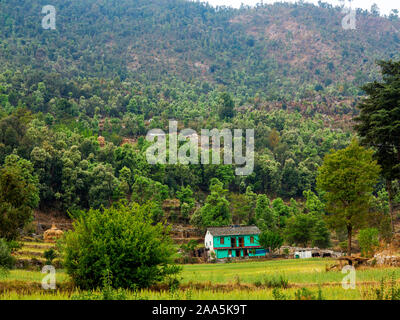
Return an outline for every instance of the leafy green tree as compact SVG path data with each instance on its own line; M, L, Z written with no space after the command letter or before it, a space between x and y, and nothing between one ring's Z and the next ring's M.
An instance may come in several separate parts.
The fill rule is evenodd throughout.
M379 232L377 229L373 228L367 228L359 231L358 238L359 243L361 250L362 255L366 257L371 257L374 253L374 252L379 245L379 237L378 239Z
M0 274L6 272L12 268L14 267L16 261L15 257L12 256L10 248L5 239L0 239Z
M389 199L387 191L383 188L378 191L376 196L374 196L371 204L371 208L368 217L367 225L373 228L376 228L379 232L379 237L387 242L391 241L393 235L389 205ZM395 203L398 203L398 200L396 199Z
M282 228L285 227L286 221L290 214L290 207L286 205L282 199L282 198L279 198L279 197L272 201L272 208L274 212L274 214L277 218L277 221L278 227Z
M119 180L114 176L113 169L110 164L106 164L106 165L99 163L92 170L89 175L91 182L91 186L89 190L89 201L90 207L95 208L99 208L102 206L111 206L112 202L119 199L121 197L121 193L119 188L120 184Z
M260 245L264 248L268 248L270 252L271 253L278 249L282 246L283 242L283 239L279 233L272 231L268 230L264 230L260 235L259 240Z
M299 244L305 247L311 242L312 238L312 232L314 227L315 221L314 216L307 214L299 214L289 218L286 223L285 231L284 233L286 237L286 241L291 244Z
M246 223L249 225L253 225L255 222L255 212L257 201L257 194L253 192L251 187L249 185L246 189L245 195L245 200L244 209L246 213L247 211Z
M267 229L270 230L275 230L276 228L276 217L273 210L270 206L270 201L266 195L265 194L262 194L258 195L257 200L255 211L256 224L263 230Z
M62 247L65 268L75 284L82 289L95 289L101 287L103 274L105 270L112 274L112 287L134 289L148 287L170 275L180 271L173 264L174 249L169 234L169 228L162 224L153 224L149 211L147 206L140 206L134 202L129 206L119 203L103 211L91 209L73 222L74 230L66 232Z
M230 94L226 92L222 92L219 98L219 113L220 119L229 119L234 117L235 112L234 107L235 109L235 104Z
M193 192L189 185L185 187L181 187L181 189L176 192L176 196L180 201L180 207L181 213L184 218L188 218L190 213L191 213L195 206L195 199L193 196Z
M312 246L315 247L323 248L327 248L331 246L330 236L330 232L328 228L327 223L320 217L315 217L314 225L312 229L311 236Z
M307 212L312 214L323 215L325 210L325 206L324 204L316 194L310 190L307 190L303 192L303 196L304 196L306 200L305 203L305 208Z
M223 187L223 183L218 180L219 179L213 178L210 183L210 193L207 198L203 207L199 211L199 216L196 221L198 225L202 227L219 226L229 225L231 222L231 218L229 202L226 198L227 189L226 191Z
M195 251L198 246L198 242L197 241L192 239L187 243L182 244L180 247L180 248L183 252L185 261L187 262L191 262L193 255L194 249Z
M156 202L160 204L169 197L169 191L168 186L164 185L159 182L143 176L136 175L134 184L132 186L132 199L137 202L141 204L151 200Z
M130 169L124 166L119 172L119 179L121 182L120 188L122 192L126 195L130 192L130 185L132 177Z
M345 227L347 231L348 246L347 251L348 255L351 255L352 241L353 234L362 224L368 211L372 197L372 192L380 173L380 168L376 161L372 158L373 154L373 150L367 150L358 144L357 140L355 140L346 148L326 155L323 165L319 169L319 174L317 178L317 187L326 192L324 196L327 202L327 211L331 214L329 221L332 228Z
M20 234L25 225L30 222L32 218L33 210L38 206L39 202L38 179L33 174L33 166L29 161L21 158L14 154L7 156L4 166L0 170L0 236L8 240L15 240Z

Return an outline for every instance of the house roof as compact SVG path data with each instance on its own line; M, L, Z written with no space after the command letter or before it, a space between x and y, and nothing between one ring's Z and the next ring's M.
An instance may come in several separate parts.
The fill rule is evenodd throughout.
M257 226L227 226L223 227L210 227L206 230L208 231L214 236L220 236L247 235L260 234L261 232Z

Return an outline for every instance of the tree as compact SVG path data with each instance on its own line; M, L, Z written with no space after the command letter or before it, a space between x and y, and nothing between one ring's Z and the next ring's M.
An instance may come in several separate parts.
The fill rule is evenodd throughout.
M192 260L194 250L196 250L198 243L197 241L192 239L188 243L180 245L180 249L183 251L185 262L191 262Z
M234 110L235 105L233 100L229 93L225 92L221 94L219 100L219 115L222 120L225 119L233 118L235 113Z
M92 184L89 190L89 201L90 207L95 208L99 208L102 206L111 206L113 200L118 200L121 195L119 188L120 182L114 175L112 166L109 164L105 164L100 163L95 166L90 174Z
M269 248L270 252L271 253L282 246L283 242L283 238L279 235L281 234L268 230L266 230L260 234L259 241L260 245L264 248Z
M164 185L159 182L143 176L136 175L134 184L132 186L132 199L138 203L142 204L148 201L153 201L161 205L163 201L167 199L169 195L169 191L168 186Z
M257 194L253 192L251 187L249 185L246 189L245 196L244 194L245 199L244 210L247 214L247 218L246 221L247 225L253 225L255 222L255 209L257 201Z
M257 198L256 206L255 211L256 224L263 230L267 229L270 230L274 230L276 227L276 218L274 214L274 212L270 206L270 201L266 195L264 194L260 194Z
M14 266L16 261L15 257L11 254L11 252L10 248L5 239L0 239L0 274L6 272Z
M380 10L377 4L375 3L371 6L371 10L370 10L373 16L378 17L380 14Z
M400 177L400 106L398 102L400 98L400 61L396 62L390 61L381 61L377 63L381 68L383 78L382 82L374 82L366 84L361 88L368 94L358 106L360 110L360 115L355 120L358 122L355 128L361 137L360 144L371 146L375 148L375 157L382 168L382 174L386 181L386 187L389 197L389 209L392 222L392 231L394 231L393 189L392 182Z
M174 248L169 234L170 228L160 223L154 225L147 206L140 206L134 202L128 206L122 203L118 203L103 211L91 209L78 218L73 224L73 230L66 233L62 246L62 251L64 259L64 266L76 285L83 289L95 289L101 286L104 272L109 272L112 276L112 287L117 288L146 288L172 274L176 274L179 270L173 263Z
M306 209L308 213L321 215L324 214L325 206L324 204L316 194L310 190L303 191L303 195L306 200L305 205L305 209Z
M306 214L299 214L289 218L286 223L285 232L287 242L291 244L300 244L305 248L312 239L312 231L314 227L314 219L312 215Z
M312 247L326 248L330 247L331 244L330 239L330 234L329 230L325 221L321 218L314 217L315 219L314 225L311 234Z
M378 236L379 232L377 229L373 228L367 228L359 231L358 238L359 243L361 250L362 255L366 257L371 257L374 253L375 249L379 246L379 240Z
M14 154L7 156L4 166L0 170L0 236L8 240L14 240L19 236L20 232L27 223L31 221L33 210L38 206L39 202L38 179L33 174L33 166L29 161L21 158Z
M351 255L352 241L352 235L362 224L363 220L368 212L373 190L379 176L380 168L376 161L372 159L373 154L373 150L367 150L358 144L358 140L353 140L351 144L346 148L326 155L323 164L319 169L319 173L317 177L317 184L318 188L326 192L324 196L327 202L327 211L332 214L329 220L332 227L345 227L347 231L348 246L347 251L348 255Z
M190 214L195 206L195 199L193 196L193 192L189 185L185 187L181 187L176 193L176 197L180 200L180 207L181 213L184 218L188 218Z
M277 221L278 227L282 227L282 228L286 225L286 221L290 214L290 207L286 205L282 199L280 198L276 198L276 199L272 201L272 208L274 212L274 215L277 217Z
M217 178L212 178L210 185L210 193L206 200L205 205L200 209L198 213L199 217L194 217L193 221L198 221L196 222L200 227L220 226L229 225L231 222L231 217L229 203L226 197L227 190L223 189L223 184Z

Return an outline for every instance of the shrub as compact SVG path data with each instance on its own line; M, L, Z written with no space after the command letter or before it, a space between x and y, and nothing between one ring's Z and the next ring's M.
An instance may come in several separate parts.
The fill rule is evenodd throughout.
M269 288L288 288L289 284L287 279L282 276L277 277L265 278L264 281L265 286Z
M277 233L272 231L267 230L262 233L261 234L259 240L260 245L265 248L269 248L271 251L271 253L278 249L282 246L283 242L283 238Z
M368 257L372 256L379 245L379 238L378 240L379 231L375 228L368 228L360 230L358 237L358 239L361 250L362 255Z
M53 248L49 248L51 249L44 251L44 255L43 253L45 260L46 258L46 263L47 265L51 265L53 261L57 256L57 255L54 249Z
M364 299L371 300L400 300L400 288L397 284L396 281L395 274L394 271L390 277L390 280L383 278L381 279L379 287L370 289L363 292L362 293Z
M112 288L144 288L162 280L169 275L177 273L181 270L172 264L174 251L169 233L169 228L160 223L153 225L147 205L141 206L135 203L129 206L119 202L112 207L103 211L91 209L74 222L74 230L66 233L62 245L62 250L64 257L64 266L76 285L84 289L93 289L101 287L104 270L108 270L113 276L112 281Z
M127 295L124 289L116 289L112 288L111 284L112 284L110 271L106 270L103 275L103 283L100 292L96 292L90 291L85 292L74 295L70 298L73 300L127 300Z
M11 255L11 251L7 243L4 239L0 239L0 268L2 272L4 272L14 267L15 262L15 258Z
M278 288L274 288L272 291L272 293L274 300L286 300L288 299L286 295L279 289Z
M310 290L306 288L302 288L296 291L295 294L295 299L298 300L323 300L322 291L321 287L319 287L318 293L317 295Z
M10 249L11 253L15 252L20 249L22 248L22 243L14 240L10 240L12 241L8 241L7 244L8 248Z

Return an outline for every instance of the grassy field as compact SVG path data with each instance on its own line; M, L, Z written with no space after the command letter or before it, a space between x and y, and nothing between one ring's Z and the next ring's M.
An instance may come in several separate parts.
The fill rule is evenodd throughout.
M400 280L400 268L370 268L358 269L356 273L356 289L343 290L341 283L344 276L340 271L326 271L326 266L335 262L329 259L305 259L303 260L287 260L247 261L234 263L212 264L184 265L180 277L181 285L179 289L171 291L164 286L159 286L150 290L143 290L139 292L125 292L125 298L130 299L148 299L152 300L177 299L229 299L238 300L277 299L316 298L319 294L324 299L336 300L367 299L372 297L371 293L374 289L379 287L379 283L384 277L388 282L392 278L396 280ZM82 298L82 294L71 288L68 275L62 270L57 270L56 277L58 288L54 292L42 289L41 284L44 274L38 271L12 270L7 277L0 280L0 299L50 299L61 299ZM299 297L298 293L307 287L307 294ZM284 278L284 286L273 284Z

